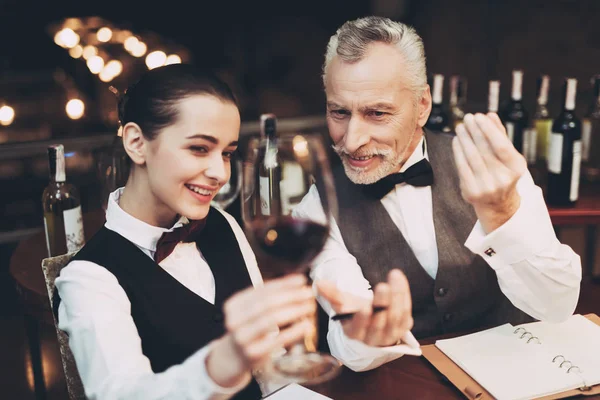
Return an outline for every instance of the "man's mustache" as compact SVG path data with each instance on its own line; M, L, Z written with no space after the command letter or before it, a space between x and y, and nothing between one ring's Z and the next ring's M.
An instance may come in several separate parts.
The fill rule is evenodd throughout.
M350 152L342 145L335 145L335 144L331 146L337 155L342 156L350 156L354 158L376 156L383 156L385 157L391 155L394 151L390 149L380 149L376 148L368 149L359 148L356 152Z

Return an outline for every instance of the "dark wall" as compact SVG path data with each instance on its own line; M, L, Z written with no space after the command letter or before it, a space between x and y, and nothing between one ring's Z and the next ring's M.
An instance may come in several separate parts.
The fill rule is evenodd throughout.
M464 74L469 80L469 103L472 108L485 107L487 100L487 80L501 79L501 100L506 99L510 92L511 69L518 68L524 69L524 99L531 110L535 106L535 79L541 74L551 75L550 104L551 112L556 113L560 107L560 83L565 76L579 78L578 109L581 115L587 109L591 91L589 80L593 74L600 73L600 0L489 0L485 1L463 0L448 1L440 0L420 0L411 2L410 11L406 21L413 24L424 39L428 61L429 73Z

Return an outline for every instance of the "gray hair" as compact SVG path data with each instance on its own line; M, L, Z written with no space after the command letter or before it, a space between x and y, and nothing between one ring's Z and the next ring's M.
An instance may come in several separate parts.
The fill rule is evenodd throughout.
M369 45L375 42L379 42L394 45L406 60L406 68L410 78L410 87L420 98L427 84L426 65L424 47L422 40L413 27L382 17L371 16L344 23L330 39L327 47L323 69L323 82L325 82L328 65L337 54L344 62L353 63L360 61L364 56Z

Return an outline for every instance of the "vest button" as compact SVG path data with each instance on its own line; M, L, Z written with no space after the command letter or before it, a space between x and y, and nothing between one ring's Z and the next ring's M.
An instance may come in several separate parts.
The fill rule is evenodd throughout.
M446 313L443 318L444 318L444 321L448 322L453 318L453 314L451 313Z
M213 316L213 320L218 323L223 321L224 319L224 317L222 313L220 312L216 312Z
M445 288L442 287L438 289L437 293L439 297L441 297L445 296L448 290Z

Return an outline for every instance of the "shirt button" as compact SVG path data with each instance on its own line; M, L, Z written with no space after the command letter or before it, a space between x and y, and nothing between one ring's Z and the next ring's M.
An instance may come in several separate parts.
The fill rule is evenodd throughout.
M438 289L437 293L439 297L444 297L446 295L447 291L447 289L442 287Z
M484 253L489 257L491 257L496 254L495 250L491 247L486 250L485 251Z
M444 321L448 322L452 319L453 315L452 313L446 313L443 318L444 318Z

